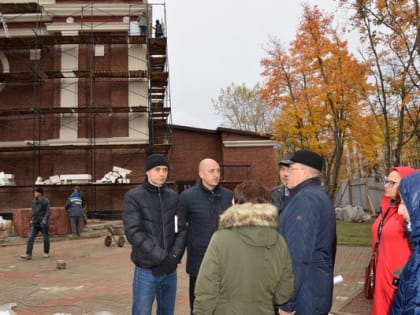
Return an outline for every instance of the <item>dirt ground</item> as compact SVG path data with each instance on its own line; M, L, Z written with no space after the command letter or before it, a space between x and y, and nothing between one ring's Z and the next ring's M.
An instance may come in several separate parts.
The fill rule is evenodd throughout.
M364 293L362 291L361 293L357 295L354 299L344 306L340 311L340 313L356 314L361 315L368 315L371 313L372 301L373 300L368 300L364 297Z

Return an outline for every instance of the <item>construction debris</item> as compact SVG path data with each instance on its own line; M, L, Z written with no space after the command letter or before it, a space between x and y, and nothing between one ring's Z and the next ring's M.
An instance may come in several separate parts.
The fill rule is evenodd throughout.
M13 308L17 306L17 303L5 303L7 304L0 305L0 315L16 315L17 313L12 310Z
M0 171L0 186L16 186L14 179L14 175L12 174L6 174L2 171L1 173Z
M127 175L131 174L132 171L130 170L114 166L112 171L108 172L104 176L101 180L97 180L96 183L101 183L126 184L130 183L130 181L127 177Z
M371 218L370 214L365 213L364 209L360 206L345 205L345 206L340 207L336 207L335 212L336 210L336 219L348 222L368 222Z
M58 185L81 184L90 184L92 181L92 176L89 174L66 174L62 175L54 175L45 180L40 176L35 180L35 185ZM96 183L129 184L130 180L126 177L133 171L115 166L114 166L112 170L104 175L101 180L96 180L95 184Z
M78 184L88 184L91 182L92 176L89 174L65 174L63 175L58 175L50 176L49 179L43 180L43 178L39 176L35 181L35 185L57 185Z
M9 234L11 234L13 230L13 222L10 220L5 220L1 215L0 218L0 245L5 240L8 238ZM1 312L0 314L1 315Z

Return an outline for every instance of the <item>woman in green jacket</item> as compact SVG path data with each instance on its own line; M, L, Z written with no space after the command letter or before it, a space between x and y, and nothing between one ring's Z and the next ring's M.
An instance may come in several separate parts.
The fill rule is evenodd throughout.
M235 205L231 207L222 214L220 218L218 231L213 234L198 275L195 292L194 315L213 314L270 315L274 314L274 304L284 304L293 294L294 278L290 255L284 239L277 231L278 223L278 212L276 207L267 203L269 199L269 192L255 181L246 181L236 187L234 194Z

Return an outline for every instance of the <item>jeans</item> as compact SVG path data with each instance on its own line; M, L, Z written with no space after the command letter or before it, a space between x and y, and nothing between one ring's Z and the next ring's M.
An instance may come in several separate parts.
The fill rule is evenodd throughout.
M147 26L140 25L140 36L146 36L147 34Z
M50 243L48 231L48 225L46 224L42 224L39 223L35 224L31 224L29 233L28 238L26 253L27 255L32 256L33 247L34 241L38 233L41 231L43 237L44 253L49 253L50 249Z
M177 281L177 276L176 271L172 272L172 273L160 276L154 276L151 269L146 269L135 267L133 282L133 294L132 315L151 315L153 302L156 295L157 305L157 315L174 315Z

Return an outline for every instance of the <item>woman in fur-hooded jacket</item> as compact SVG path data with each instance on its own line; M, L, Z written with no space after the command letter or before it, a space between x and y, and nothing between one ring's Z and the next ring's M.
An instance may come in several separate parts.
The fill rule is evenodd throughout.
M270 315L274 313L274 304L283 304L292 296L294 285L294 278L290 255L284 239L277 231L278 223L278 212L275 206L268 204L257 204L245 203L232 206L221 215L219 223L219 229L213 235L206 253L198 275L195 292L194 315L213 314Z

